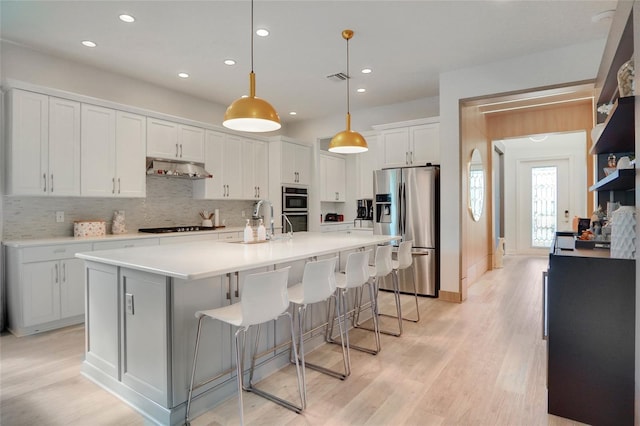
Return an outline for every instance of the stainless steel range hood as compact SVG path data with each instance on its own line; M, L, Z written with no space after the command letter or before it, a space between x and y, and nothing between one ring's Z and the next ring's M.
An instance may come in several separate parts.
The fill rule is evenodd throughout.
M204 164L200 163L188 162L174 160L158 159L147 157L146 166L147 164L147 175L175 178L189 179L193 180L200 179L211 178L214 176L204 169Z

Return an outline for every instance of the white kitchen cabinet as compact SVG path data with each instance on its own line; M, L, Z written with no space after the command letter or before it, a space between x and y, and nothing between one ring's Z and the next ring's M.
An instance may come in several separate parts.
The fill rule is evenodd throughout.
M7 177L7 193L13 195L64 196L76 196L80 194L80 103L63 99L17 89L12 89L9 95L8 114Z
M168 159L203 163L204 159L205 130L201 128L172 122L155 118L147 117L147 133L148 137L147 150L147 156L160 159Z
M91 243L70 244L21 248L13 247L6 247L7 263L7 285L9 322L8 327L15 335L22 336L83 322L85 301L84 294L84 262L74 257L75 253L91 251Z
M213 131L207 130L205 136L206 140L205 151L205 169L213 174L213 178L194 181L194 198L205 199L243 199L243 175L242 138L234 135L229 135Z
M282 167L282 173L281 177L282 183L306 185L310 185L311 175L310 177L311 161L311 150L309 146L282 141L282 157L281 161Z
M426 163L439 164L440 158L439 125L438 121L424 124L383 129L379 134L382 155L383 167L396 167L426 165Z
M82 104L81 159L81 195L86 196L113 197L145 197L146 191L145 148L146 134L145 117L133 114L88 104Z
M243 199L268 199L269 195L268 186L268 151L266 143L261 141L246 139L241 140L242 148L242 156L243 162L242 166L243 174L242 180L243 186Z
M377 136L369 135L366 138L369 149L368 151L355 155L355 161L357 173L357 186L356 199L373 199L373 171L378 169L377 160L378 145L377 144Z
M320 154L320 165L321 201L328 202L345 202L346 182L346 172L345 159L324 154Z

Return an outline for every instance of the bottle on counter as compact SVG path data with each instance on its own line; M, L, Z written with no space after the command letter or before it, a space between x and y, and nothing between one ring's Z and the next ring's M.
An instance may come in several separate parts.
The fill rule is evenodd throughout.
M260 219L259 221L259 225L257 231L257 237L258 241L265 241L266 239L266 229L263 223L263 219Z
M244 231L244 236L243 240L245 244L246 243L253 242L254 238L253 237L253 230L251 226L250 227L250 222L248 218L246 221L246 225Z

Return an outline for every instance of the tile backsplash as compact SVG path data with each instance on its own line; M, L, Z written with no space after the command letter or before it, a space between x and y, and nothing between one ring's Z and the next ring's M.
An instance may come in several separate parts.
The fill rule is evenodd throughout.
M192 180L147 176L146 199L116 198L54 197L35 197L3 196L3 240L12 240L73 236L73 220L105 220L107 228L107 233L111 233L111 226L114 210L124 210L127 233L134 233L140 228L175 226L180 225L198 225L202 223L198 211L220 209L220 224L225 223L227 227L244 226L245 220L242 216L243 210L248 218L252 212L254 201L196 200L192 198ZM60 223L56 222L56 211L64 211L64 222Z

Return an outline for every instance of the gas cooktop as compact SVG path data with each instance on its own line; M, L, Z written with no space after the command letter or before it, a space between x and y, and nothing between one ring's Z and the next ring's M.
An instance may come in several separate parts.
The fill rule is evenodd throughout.
M223 228L223 226L212 227L194 226L178 226L174 227L168 227L148 228L144 228L138 229L139 232L152 233L165 233L182 232L205 231L211 231L219 228Z

